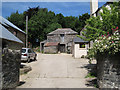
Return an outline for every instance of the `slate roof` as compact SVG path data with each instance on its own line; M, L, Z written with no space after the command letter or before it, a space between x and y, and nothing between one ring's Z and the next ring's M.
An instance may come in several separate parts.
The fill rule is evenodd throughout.
M73 42L78 43L88 43L88 41L85 41L78 37L75 37L73 40Z
M48 35L61 34L79 34L70 28L59 28L54 31L49 33Z
M43 46L58 46L59 43L57 42L48 42Z
M9 21L1 16L0 17L0 22L1 24L6 26L9 27L10 26L23 33L26 34L24 31L19 28Z
M20 40L10 32L3 26L0 24L0 38L12 41L20 43L24 43Z

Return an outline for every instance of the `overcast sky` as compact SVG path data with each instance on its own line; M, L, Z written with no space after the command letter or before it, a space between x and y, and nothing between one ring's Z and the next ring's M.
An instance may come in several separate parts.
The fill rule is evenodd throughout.
M2 16L6 18L7 17L11 15L11 13L13 13L17 11L17 9L19 13L24 13L22 12L26 10L30 7L35 7L39 6L41 8L48 8L49 12L50 10L55 12L55 14L61 13L65 16L77 16L81 15L85 13L89 13L90 15L90 2L3 2L2 5ZM106 3L104 2L99 2L99 7L100 7L104 4Z

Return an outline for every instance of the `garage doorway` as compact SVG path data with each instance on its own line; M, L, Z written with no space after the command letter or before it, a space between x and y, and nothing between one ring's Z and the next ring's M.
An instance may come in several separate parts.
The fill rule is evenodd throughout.
M65 44L60 44L60 50L59 48L60 52L61 53L65 53Z

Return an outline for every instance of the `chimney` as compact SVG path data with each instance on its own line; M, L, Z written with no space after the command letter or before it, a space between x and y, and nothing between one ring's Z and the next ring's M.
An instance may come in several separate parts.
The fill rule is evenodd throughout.
M97 11L98 7L98 0L90 0L90 15L92 16L93 13L96 18L96 15L94 13Z

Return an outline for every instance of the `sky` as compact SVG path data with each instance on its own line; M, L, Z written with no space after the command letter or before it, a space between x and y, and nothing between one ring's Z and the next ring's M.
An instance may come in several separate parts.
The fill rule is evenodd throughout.
M2 2L2 15L5 19L6 18L12 14L10 13L13 13L17 11L17 9L19 13L22 13L30 7L30 8L39 6L41 8L48 8L49 12L50 11L56 12L54 13L57 14L61 13L65 16L74 16L76 17L85 13L89 13L90 15L90 2ZM99 2L99 7L100 7L104 4L106 3L104 2Z

